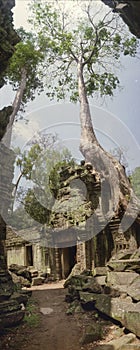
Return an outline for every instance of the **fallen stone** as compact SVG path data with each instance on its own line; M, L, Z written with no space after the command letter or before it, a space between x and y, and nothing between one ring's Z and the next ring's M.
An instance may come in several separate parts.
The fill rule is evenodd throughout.
M23 304L26 305L28 301L29 298L27 294L23 293L22 295L22 293L14 292L11 297L10 299L12 300L16 300L19 304Z
M94 350L122 350L122 347L125 346L127 350L129 349L129 344L133 343L134 340L135 342L136 337L135 335L130 333L131 334L124 335L121 337L111 341L106 344L98 345L99 346L94 346Z
M42 284L43 282L44 284L44 278L42 277L36 277L32 279L32 286L37 286Z
M140 301L140 276L138 276L134 281L133 280L129 286L128 285L127 291L128 295L130 295L134 300L139 301Z
M136 339L136 338L135 334L131 333L124 335L121 337L113 340L108 343L108 345L112 345L114 349L115 350L120 350L123 345L129 344L135 341Z
M30 271L31 277L31 278L38 277L38 270L32 268L28 268L29 273Z
M90 293L80 292L80 298L82 306L90 308L95 308L100 312L114 319L119 322L124 326L130 331L134 333L136 336L140 337L140 302L136 303L132 303L131 300L116 298L112 298L108 295L102 294L96 294Z
M21 276L17 276L16 274L11 272L12 279L15 284L16 284L20 287L30 287L31 285L31 283L29 282L30 281Z
M117 297L118 297L125 293L126 295L127 297L127 295L126 291L127 287L125 289L125 286L116 286L118 285L112 286L106 286L105 284L104 289L104 294L109 295L114 298Z
M80 342L82 345L87 344L88 344L94 341L99 340L102 338L102 328L100 324L96 323L95 323L91 325L86 327L85 329L85 333L81 339Z
M125 309L123 324L126 328L135 334L139 337L140 337L140 302L135 304L134 305L134 309L126 310Z
M102 275L104 276L96 276L95 278L95 282L100 285L103 286L107 285L106 284L106 275Z
M29 280L30 283L32 279L31 278L31 274L29 270L28 270L26 266L19 265L15 264L11 264L9 267L9 271L12 272L18 276L21 276L28 280Z
M124 285L127 286L132 283L135 279L135 278L139 276L136 272L120 272L110 271L112 272L108 272L107 277L107 285L119 285L117 286L122 285L120 286Z
M124 344L124 346L123 344L120 350L140 350L140 345L138 344L126 344L128 345Z
M46 307L42 308L40 308L40 312L44 315L48 315L52 313L53 311L53 309L48 307L44 308Z
M106 276L107 274L107 267L106 266L104 267L96 267L94 270L93 275L96 276Z
M84 291L90 292L93 293L102 293L103 291L103 290L100 284L98 284L98 283L93 276L87 283L85 283L82 289Z
M3 328L13 326L17 324L23 319L25 313L22 309L21 311L21 305L15 300L9 300L2 303L0 303L0 327Z

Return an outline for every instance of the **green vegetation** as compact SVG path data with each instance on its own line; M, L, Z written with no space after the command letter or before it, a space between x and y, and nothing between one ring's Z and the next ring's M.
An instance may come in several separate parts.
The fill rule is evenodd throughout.
M136 167L130 178L133 188L138 198L140 199L140 167Z
M16 224L23 228L32 226L32 219L33 219L40 223L44 224L48 222L51 209L57 195L58 191L60 187L60 174L63 167L70 166L74 166L75 162L67 148L61 146L58 151L56 146L58 141L57 137L54 138L49 135L48 141L47 139L47 135L44 142L44 137L40 138L40 142L29 146L31 147L22 153L20 150L17 150L17 159L16 163L20 170L20 174L16 183L15 188L15 195L17 194L18 199L24 206L25 212L23 221L23 211L21 205L12 213L11 220L11 224L15 225ZM20 188L20 183L21 179L30 180L31 182L31 188L22 189L22 185ZM25 188L25 182L23 187ZM23 222L23 225L20 224Z
M69 6L68 10L56 1L52 2L45 1L41 2L38 0L30 4L32 17L31 21L36 31L37 35L38 45L41 51L43 50L45 59L43 65L43 74L46 80L47 91L47 95L51 98L57 97L58 100L63 99L68 95L71 101L77 101L79 97L77 73L78 64L81 60L83 70L82 72L87 96L93 96L98 91L101 96L106 95L113 96L113 90L117 88L119 81L118 77L114 74L113 70L121 55L125 55L135 56L138 43L135 37L129 37L123 29L120 31L117 15L110 13L100 16L101 20L98 19L98 13L94 2L89 1L89 3L84 5L82 1L75 1L75 9L80 10L80 15L74 16L74 21L72 20L73 14Z
M30 300L29 300L27 305L26 308L24 319L24 320L30 328L31 327L37 327L39 323L40 320L39 315L37 311L37 306L35 302L36 301Z

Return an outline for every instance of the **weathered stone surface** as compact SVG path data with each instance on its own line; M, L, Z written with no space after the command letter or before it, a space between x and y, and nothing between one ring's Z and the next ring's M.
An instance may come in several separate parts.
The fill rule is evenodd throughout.
M114 298L117 297L118 297L125 293L126 295L127 297L127 295L126 291L125 286L115 286L117 285L113 286L106 286L105 284L104 289L104 294L109 295Z
M95 282L100 285L102 286L106 285L106 275L104 276L105 275L101 276L95 276Z
M16 300L19 304L23 304L26 305L28 301L29 298L27 294L20 292L22 293L16 292L14 292L11 297L11 300Z
M85 291L93 293L102 293L103 291L103 290L100 284L96 281L94 277L90 278L92 279L89 279L87 283L86 282L82 288L83 291Z
M11 272L12 279L14 283L20 287L30 287L31 285L31 283L29 282L30 281L21 276L17 276L16 274L12 273Z
M71 274L65 282L64 284L64 288L66 288L71 285L74 285L76 289L78 287L83 287L85 284L86 283L89 281L90 277L90 276L85 274L81 274L79 275L76 274L72 275L71 277Z
M19 310L19 311L12 312L8 313L8 311L5 315L1 315L0 313L0 327L3 328L11 327L16 325L20 323L22 320L24 316L25 312L23 310Z
M122 346L123 345L133 343L136 338L136 337L133 333L129 333L131 334L124 335L121 337L113 340L108 343L108 345L113 345L114 350L120 350Z
M139 337L140 337L140 303L134 304L134 307L131 309L127 308L129 309L125 310L123 324L126 328L135 334Z
M137 249L132 251L132 250L125 251L121 251L117 253L107 262L107 266L109 270L118 271L116 272L127 271L135 271L138 273L140 273L140 252L139 248Z
M108 268L111 270L113 270L117 272L128 271L137 271L135 272L140 273L140 259L128 259L124 260L115 260L108 263Z
M85 329L85 333L82 338L81 337L80 343L84 345L85 344L87 344L100 339L102 338L102 328L100 324L98 323L94 323L91 325L86 327Z
M121 346L121 350L140 350L140 345L138 344L126 344L128 345L123 345Z
M32 284L34 286L41 285L44 281L45 279L42 277L35 277L34 279L33 277Z
M133 281L132 282L128 287L127 291L128 295L130 295L134 300L139 301L140 301L140 276L137 276L139 277L135 277L137 278Z
M10 271L17 275L17 276L21 276L30 281L29 282L33 281L32 280L31 276L31 272L28 270L26 266L16 265L18 264L13 264L9 266L9 271Z
M21 309L21 305L15 300L9 300L2 303L0 303L0 326L3 327L9 327L17 324L23 319L24 315L24 311L22 310Z
M105 266L101 267L96 267L94 270L93 275L96 276L106 276L107 274L107 267Z
M5 271L1 269L0 274L0 302L5 300L8 299L11 295L14 289L14 286L11 275L7 272L9 271Z
M94 346L94 350L123 350L123 347L126 346L126 349L129 350L129 344L133 343L135 341L136 337L134 334L130 333L126 335L123 335L122 337L115 339L111 341L106 344L98 345L99 346ZM132 346L132 350L133 350L133 344Z
M140 350L140 344L126 344L128 345L125 344L123 345L122 346L120 350Z
M107 277L107 285L116 285L120 286L119 285L123 286L124 285L126 286L132 283L135 279L135 278L139 276L137 273L133 272L120 272L110 271L112 272L108 272Z
M129 330L135 334L139 337L140 337L140 303L135 304L130 301L132 300L125 299L121 300L120 298L112 298L108 295L100 294L96 294L90 293L80 292L80 297L81 303L93 306L102 313L118 321Z
M114 11L118 12L123 19L125 23L129 26L130 31L139 38L140 38L140 20L139 22L140 14L140 2L137 0L118 0L120 1L114 0L102 0L105 4L111 7L115 10Z

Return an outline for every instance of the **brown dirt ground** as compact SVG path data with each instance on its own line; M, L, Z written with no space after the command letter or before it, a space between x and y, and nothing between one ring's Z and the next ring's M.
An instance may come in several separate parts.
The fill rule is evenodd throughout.
M63 287L63 282L60 283L44 285L36 287L32 287L33 291L29 303L33 305L33 314L38 317L38 323L35 325L31 325L24 321L17 327L7 330L0 338L0 349L5 350L51 350L89 350L94 349L95 342L87 345L81 345L80 339L84 333L85 326L92 324L92 320L95 319L95 312L86 312L73 315L67 315L66 313L68 305L65 301L66 290ZM99 318L96 322L102 322L103 328L103 343L112 339L112 331L116 326L109 321L105 321ZM49 314L45 315L40 312L40 308L51 308L53 311ZM30 317L30 313L28 309L28 317Z

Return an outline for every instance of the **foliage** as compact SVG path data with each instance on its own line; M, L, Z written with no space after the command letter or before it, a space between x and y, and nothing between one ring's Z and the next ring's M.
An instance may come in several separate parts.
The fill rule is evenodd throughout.
M35 90L39 93L43 90L43 85L41 80L39 74L40 65L44 57L42 52L40 50L36 45L36 38L34 34L30 33L26 33L22 27L18 31L19 37L20 35L21 41L16 44L14 53L9 61L9 65L7 69L7 80L12 84L14 89L17 90L20 85L23 68L26 72L26 88L24 92L22 102L26 104L29 99L33 100L35 96Z
M0 87L2 87L5 82L4 79L5 75L5 71L8 64L9 58L13 55L14 51L14 47L20 39L17 34L13 27L13 19L12 12L11 10L14 5L13 1L11 2L7 0L1 0L0 5Z
M40 204L40 203L36 198L35 193L34 195L34 190L30 189L29 189L25 197L24 204L25 210L31 217L32 218L38 222L42 224L44 224L48 222L48 220L50 212L47 208Z
M130 179L134 190L138 198L140 199L140 167L136 167L133 173L132 174Z
M24 320L30 328L31 327L37 327L39 323L40 319L39 314L37 312L37 307L33 301L28 301L26 308L24 319Z
M112 96L114 90L119 84L119 80L113 71L115 63L119 61L121 54L135 56L137 48L138 42L135 37L128 36L120 30L120 26L118 22L118 18L116 14L105 14L102 20L97 21L98 13L95 14L94 2L89 1L87 6L87 0L83 9L83 2L80 1L80 15L74 16L74 22L70 16L70 7L65 10L65 5L56 1L42 1L37 0L31 3L32 18L31 20L37 33L38 41L38 46L46 52L46 58L43 71L49 78L46 82L47 86L47 95L51 98L57 97L58 100L63 99L68 94L71 101L77 102L78 98L77 65L79 60L82 61L84 69L84 79L87 96L92 96L97 90L101 96L106 95ZM75 0L75 10L79 2Z
M17 190L19 187L19 183L22 178L24 178L27 180L31 180L31 186L25 190L19 189L18 196L23 204L26 213L32 218L38 222L43 224L48 222L50 211L53 204L59 188L60 188L60 174L62 167L73 165L75 164L75 162L67 148L61 146L58 150L55 143L51 144L51 137L49 138L50 144L50 148L46 136L46 141L40 139L40 144L36 144L30 145L30 149L23 152L17 150L18 154L17 159L16 165L20 168L20 174L16 186ZM13 212L13 220L20 221L20 226L22 221L24 221L26 221L25 226L32 226L32 220L29 220L28 216L23 220L22 215L22 208L20 211L20 205L19 208L15 210L15 216ZM54 141L58 141L56 137ZM19 219L21 214L21 220ZM48 148L45 146L48 145ZM24 186L25 189L25 183Z
M110 152L119 162L125 169L126 170L128 166L128 164L125 154L127 153L127 149L124 147L115 147L115 148L110 150Z

